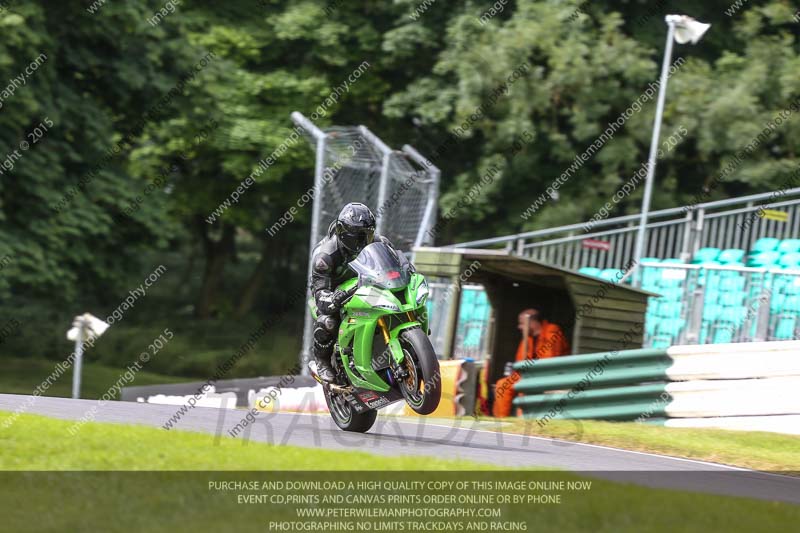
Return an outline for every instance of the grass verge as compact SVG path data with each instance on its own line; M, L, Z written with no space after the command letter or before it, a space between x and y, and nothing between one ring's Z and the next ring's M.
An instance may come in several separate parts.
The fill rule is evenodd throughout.
M758 470L800 475L800 436L786 435L776 433L739 431L708 428L675 428L628 422L611 422L587 420L551 420L542 428L534 420L514 419L505 419L501 426L490 423L493 419L482 419L487 429L580 442L693 459L742 467Z
M327 495L389 495L403 492L346 487L346 483L369 479L385 482L396 480L499 480L576 481L582 478L563 472L507 471L471 462L414 457L382 457L365 453L318 450L245 442L225 437L216 441L212 435L126 425L87 423L74 438L65 433L71 422L33 415L22 415L11 430L0 430L0 478L0 508L4 508L3 522L9 531L192 531L199 530L274 531L273 524L306 524L300 531L355 531L367 518L344 519L300 518L298 509L383 509L391 507L438 509L469 508L475 506L427 504L402 505L338 503L322 499ZM720 496L655 489L591 479L591 486L580 491L561 491L558 503L494 504L477 507L498 509L501 517L475 520L472 527L467 519L411 518L398 520L370 519L374 524L382 522L385 531L485 531L508 530L497 523L525 525L516 530L559 531L743 531L790 530L800 519L800 506ZM277 489L232 489L213 484L240 481L263 483L293 480L343 482L342 489L285 488ZM307 498L317 493L317 503L288 497ZM9 413L0 412L0 426ZM126 469L151 472L109 472ZM437 493L427 487L421 495ZM470 489L469 493L493 493Z
M3 370L0 374L0 392L4 393L28 395L54 371L57 361L39 358L23 358L1 357L0 361ZM127 370L89 361L84 363L82 371L81 397L85 399L98 399L114 385ZM132 386L173 383L191 381L191 379L162 375L143 370L136 373L135 380L128 385ZM72 370L71 368L46 390L44 396L70 397L72 388Z

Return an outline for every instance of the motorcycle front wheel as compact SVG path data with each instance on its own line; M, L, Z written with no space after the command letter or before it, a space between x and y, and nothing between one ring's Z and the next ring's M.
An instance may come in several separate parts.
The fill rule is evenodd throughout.
M438 407L441 397L441 374L438 360L430 340L420 328L409 328L400 333L399 339L404 355L403 367L407 375L405 379L400 380L399 388L410 408L420 415L426 415L431 413Z

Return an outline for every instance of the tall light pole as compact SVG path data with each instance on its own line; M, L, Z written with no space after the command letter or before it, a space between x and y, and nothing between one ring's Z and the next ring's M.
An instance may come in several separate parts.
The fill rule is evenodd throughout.
M662 119L673 46L673 39L680 44L690 42L695 45L710 26L685 15L668 15L664 18L668 26L668 31L661 73L658 99L649 154L646 179L639 226L636 242L634 256L635 284L641 285L641 277L638 273L645 243L647 230L646 226L650 208L655 172Z

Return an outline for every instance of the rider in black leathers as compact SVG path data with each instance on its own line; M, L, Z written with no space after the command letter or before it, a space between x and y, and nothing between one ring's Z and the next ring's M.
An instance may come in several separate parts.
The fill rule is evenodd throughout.
M311 289L318 311L318 316L314 326L313 339L313 352L317 366L317 374L324 382L335 382L335 377L331 364L334 342L338 333L340 321L340 310L346 297L345 293L335 288L355 275L347 266L360 252L364 247L373 242L383 242L391 246L388 240L375 234L375 217L366 205L359 203L348 203L341 211L336 219L329 227L328 235L320 241L314 249L312 261Z

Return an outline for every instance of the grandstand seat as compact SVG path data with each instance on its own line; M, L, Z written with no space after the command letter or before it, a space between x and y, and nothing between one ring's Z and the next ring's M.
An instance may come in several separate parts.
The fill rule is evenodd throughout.
M731 291L729 292L720 292L717 300L720 305L732 307L741 306L745 296L743 292L737 291Z
M770 301L770 310L772 314L776 314L780 312L783 308L784 303L786 296L782 294L773 292Z
M790 340L796 338L795 332L797 321L797 317L783 317L778 320L774 335L776 340Z
M790 252L782 255L778 261L778 265L783 268L793 269L800 268L800 253L796 252Z
M706 288L704 295L704 306L708 306L710 304L718 303L720 292L715 288Z
M657 317L651 317L647 316L645 323L645 335L648 337L652 337L656 332L656 326L659 320Z
M665 335L674 338L679 335L685 325L685 320L680 318L667 318L657 323L656 330L658 335Z
M722 305L714 303L704 305L702 316L704 321L712 322L716 320L718 316L722 313Z
M578 270L579 273L586 275L597 277L599 277L602 270L602 269L594 267L583 267Z
M681 302L660 302L658 309L658 316L666 318L680 318L683 306Z
M784 254L800 252L800 239L783 239L777 249L777 251Z
M717 321L724 322L731 324L737 328L741 326L746 316L747 312L745 308L740 306L723 306L720 313L717 317Z
M781 288L783 293L788 296L793 295L800 295L800 276L781 276L784 278L784 282Z
M674 287L670 288L663 288L660 290L663 298L668 301L682 301L684 296L684 292L682 288L678 287Z
M747 266L754 267L771 267L781 258L781 254L776 251L766 251L756 254L750 255L747 261Z
M721 252L720 253L717 259L720 263L728 265L741 263L742 260L745 255L744 250L732 248L730 249L726 249Z
M786 297L783 303L783 307L782 312L783 315L796 316L794 317L800 316L800 295L792 295Z
M699 280L700 284L706 286L707 288L718 287L721 277L718 270L702 270L700 274Z
M712 344L728 343L732 342L733 338L734 330L730 327L726 325L720 325L719 327L715 328L712 337Z
M742 276L730 276L721 279L718 286L718 290L722 292L741 292L744 290L746 283L746 279Z
M621 277L619 269L609 268L611 269L604 269L599 273L598 277L604 280L613 282L618 283Z
M693 264L701 264L705 263L718 264L716 260L719 255L721 251L719 248L707 247L701 248L694 254L692 261Z
M757 240L754 244L751 249L751 253L760 253L770 251L774 251L778 249L780 242L780 240L776 238L765 237Z

